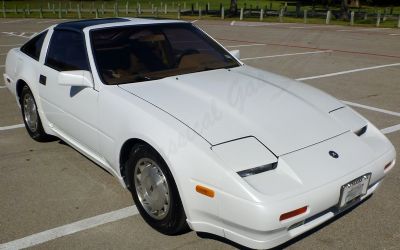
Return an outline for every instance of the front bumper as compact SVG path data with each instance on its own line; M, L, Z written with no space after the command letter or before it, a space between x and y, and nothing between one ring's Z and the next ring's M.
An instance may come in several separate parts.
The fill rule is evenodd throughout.
M221 210L221 216L224 222L224 236L228 239L250 248L263 249L275 247L308 231L331 219L345 210L339 210L337 205L340 198L340 190L341 186L358 177L368 173L372 173L371 181L366 194L362 196L359 202L352 204L354 206L375 192L386 173L394 166L392 166L385 171L384 168L387 163L393 161L394 165L395 151L391 150L373 162L346 176L328 184L308 192L284 199L285 200L265 201L258 203L252 203L248 201L240 200L232 196L221 194L221 203L226 208ZM282 221L278 221L281 214L294 210L304 206L308 206L307 212L292 218Z
M380 182L370 186L366 194L362 196L359 202L352 204L352 206L348 207L344 210L338 210L336 205L331 207L312 216L308 213L293 220L291 226L269 231L248 233L240 233L228 229L224 229L225 237L244 246L256 249L269 249L280 245L312 229L326 222L360 203L374 193L379 186Z

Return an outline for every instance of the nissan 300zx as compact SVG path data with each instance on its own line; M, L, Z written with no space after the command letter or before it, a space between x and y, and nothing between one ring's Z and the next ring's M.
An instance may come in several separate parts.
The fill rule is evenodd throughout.
M147 223L160 232L170 235L179 234L189 229L214 234L251 248L270 248L283 243L317 226L359 203L374 192L395 163L395 149L387 138L370 122L352 109L328 94L302 83L245 65L240 60L238 51L229 51L193 24L181 21L115 18L74 21L54 25L35 36L20 48L12 49L7 56L4 78L8 89L16 96L28 134L38 142L58 138L66 142L115 176L124 187L128 188L140 213Z

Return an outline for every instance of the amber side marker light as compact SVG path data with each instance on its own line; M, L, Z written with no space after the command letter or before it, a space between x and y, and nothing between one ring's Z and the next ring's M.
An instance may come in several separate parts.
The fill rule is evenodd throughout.
M298 209L285 213L280 216L280 221L281 221L297 216L306 212L308 207L309 206L305 206L303 207Z
M212 198L215 196L215 192L213 190L203 186L199 185L196 186L196 191L199 193Z

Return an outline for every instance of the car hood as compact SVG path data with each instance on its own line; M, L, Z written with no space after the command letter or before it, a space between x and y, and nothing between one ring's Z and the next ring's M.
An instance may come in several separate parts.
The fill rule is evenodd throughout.
M192 129L213 145L248 136L254 136L277 156L283 155L334 137L348 130L330 115L329 111L342 107L344 105L334 98L310 86L267 72L247 66L243 66L231 69L223 69L200 72L173 77L169 77L159 80L120 85L121 88L149 102L175 117Z

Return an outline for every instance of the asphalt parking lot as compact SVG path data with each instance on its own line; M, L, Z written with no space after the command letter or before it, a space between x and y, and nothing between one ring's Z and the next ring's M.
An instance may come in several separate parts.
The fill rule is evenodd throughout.
M21 126L21 116L14 99L1 82L0 84L0 249L11 246L41 249L229 249L236 247L216 239L202 238L192 232L178 236L164 236L151 229L136 212L130 193L122 188L116 179L76 151L62 142L39 143L32 140ZM365 116L384 132L395 146L399 157L400 147L400 30L351 27L292 24L264 24L237 22L199 21L194 23L203 29L229 49L240 49L243 60L246 64L303 81L344 101ZM400 167L396 165L373 197L340 218L283 247L290 249L400 249ZM60 20L11 19L0 19L0 74L4 74L4 65L7 51L24 43L31 36Z

